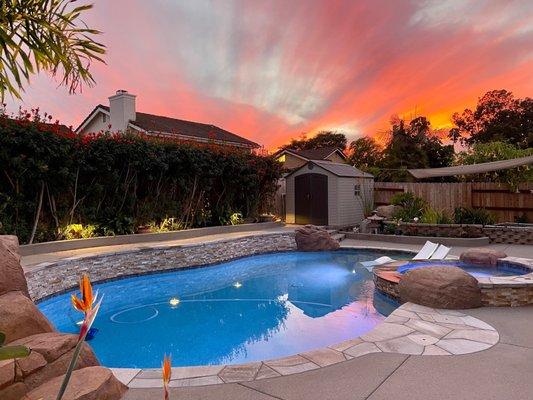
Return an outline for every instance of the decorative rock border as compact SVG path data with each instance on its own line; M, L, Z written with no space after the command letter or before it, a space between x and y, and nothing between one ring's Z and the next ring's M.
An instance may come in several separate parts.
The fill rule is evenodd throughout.
M107 253L102 255L73 257L63 259L54 263L47 262L36 265L25 273L31 298L35 301L70 290L78 285L80 274L89 272L92 282L101 282L123 277L181 269L191 268L215 264L247 256L278 251L296 250L296 245L293 232L253 234L245 237L225 239L197 244L175 245L148 245L125 251Z
M509 267L521 269L529 273L522 275L484 278L482 277L476 278L482 294L482 304L485 306L519 306L533 304L533 259L529 259L513 257L507 257L498 260L496 267ZM376 289L387 296L399 302L400 300L397 286L401 276L396 272L397 268L406 262L394 262L381 267L374 268L374 281Z
M438 310L406 302L370 332L360 337L327 347L277 359L238 365L185 367L173 368L170 387L198 386L227 383L253 381L295 374L328 366L373 353L394 353L414 355L440 355L444 356L466 354L481 351L489 348L499 342L499 334L493 327L478 319L453 310ZM151 388L162 387L161 369L133 369L111 368L116 377L131 388Z

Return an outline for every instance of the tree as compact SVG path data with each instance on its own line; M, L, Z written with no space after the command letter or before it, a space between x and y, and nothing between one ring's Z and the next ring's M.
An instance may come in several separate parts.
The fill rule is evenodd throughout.
M471 148L464 152L458 154L455 161L455 165L462 165L475 164L517 158L533 155L533 148L523 149L508 143L502 142L492 142L490 143L476 143ZM499 170L480 174L465 175L462 180L478 182L499 182L508 184L512 188L517 188L518 184L522 182L529 182L533 180L533 169L529 165L525 165L516 168Z
M101 57L105 52L105 46L92 38L100 31L89 28L79 17L93 6L88 4L73 7L74 2L70 0L7 0L0 3L0 66L0 95L3 99L7 92L18 99L30 77L42 69L54 75L61 74L61 84L68 87L70 93L75 93L84 84L91 85L95 82L90 70L91 62L96 61L104 62Z
M406 121L399 119L393 119L390 135L390 139L383 153L383 158L379 165L383 169L378 178L382 180L400 181L411 179L410 175L407 173L407 169L426 168L432 168L449 166L453 160L454 149L452 145L443 145L432 129L429 120L425 117L417 117L409 122L406 126Z
M459 129L457 128L453 128L449 130L447 137L455 144L462 139L462 136Z
M316 136L309 138L304 134L301 139L292 139L289 144L285 145L280 148L287 149L304 150L328 147L334 147L343 150L347 147L347 140L346 136L342 133L335 132L331 131L320 131Z
M363 137L351 142L349 147L350 153L348 160L350 164L360 169L368 171L370 168L375 167L380 163L383 156L383 150L373 138L369 137Z
M488 92L479 99L475 110L465 109L461 114L457 113L453 114L452 119L459 133L466 137L466 143L470 145L498 141L512 143L521 148L533 147L533 99L528 97L524 99L517 99L511 92L504 90L494 90Z

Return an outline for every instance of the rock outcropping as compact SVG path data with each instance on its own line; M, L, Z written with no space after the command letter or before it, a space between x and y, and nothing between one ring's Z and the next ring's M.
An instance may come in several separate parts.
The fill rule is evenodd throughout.
M335 250L339 248L340 246L339 242L332 238L326 229L312 225L306 225L303 227L297 228L295 232L295 240L297 245L297 249L301 251L318 251Z
M460 260L466 263L478 265L491 266L495 267L499 259L507 257L505 253L501 251L489 248L471 248L460 255Z
M422 305L435 308L452 309L463 309L481 307L481 291L475 278L458 267L442 266L434 266L415 269L408 271L403 276L398 285L400 298L402 302L411 302Z
M17 236L3 235L0 238L0 296L11 291L19 291L29 298L27 283L22 269L20 265L19 245Z
M5 332L8 345L24 345L31 349L31 353L28 357L11 360L0 361L0 400L39 399L47 400L56 398L58 389L73 354L77 341L77 335L63 334L56 332L52 325L29 298L27 284L18 253L18 239L13 236L0 236L0 331ZM99 366L97 359L89 345L85 343L83 347L65 399L80 399L87 400L98 399L119 400L127 388L115 378L110 370Z

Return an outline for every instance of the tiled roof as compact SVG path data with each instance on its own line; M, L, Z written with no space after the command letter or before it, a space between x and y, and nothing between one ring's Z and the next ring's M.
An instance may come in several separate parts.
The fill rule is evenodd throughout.
M301 156L309 160L323 160L329 155L337 150L344 158L344 153L339 149L335 147L324 147L320 148L305 150L296 150L288 149L289 151Z
M331 154L336 151L341 157L346 158L342 150L336 147L325 147L321 148L305 150L298 150L289 148L280 150L273 155L276 157L284 152L288 152L303 158L307 160L323 160Z
M145 113L137 112L135 121L129 121L134 125L147 131L168 133L173 134L179 134L187 136L196 137L208 140L217 140L236 143L254 148L261 147L256 143L237 135L216 126L212 125L149 114Z
M226 142L230 142L254 148L260 147L260 145L254 142L230 132L216 126L212 125L162 116L139 112L136 112L136 120L129 123L149 132L158 132L170 134L178 134L192 137L196 137L207 140L217 140ZM109 107L99 104L80 125L80 128L91 115L98 109L102 109L108 112L110 111Z

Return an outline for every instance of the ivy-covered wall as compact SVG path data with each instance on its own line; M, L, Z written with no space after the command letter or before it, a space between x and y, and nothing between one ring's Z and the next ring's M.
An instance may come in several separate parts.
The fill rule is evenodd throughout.
M279 164L270 157L252 154L236 149L127 135L102 133L81 137L61 128L58 124L46 124L29 114L15 119L0 116L0 234L16 234L24 244L29 242L35 226L34 242L74 237L133 233L138 226L150 225L155 229L177 229L234 223L242 218L253 217L266 210L275 192L277 179L281 176Z

